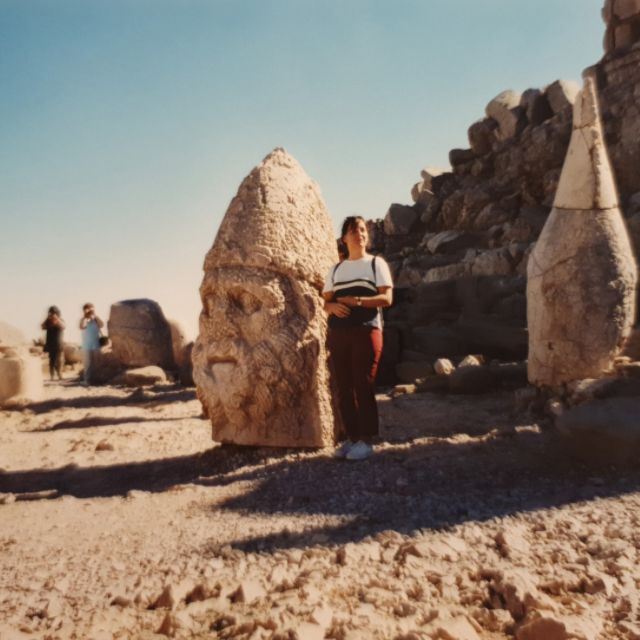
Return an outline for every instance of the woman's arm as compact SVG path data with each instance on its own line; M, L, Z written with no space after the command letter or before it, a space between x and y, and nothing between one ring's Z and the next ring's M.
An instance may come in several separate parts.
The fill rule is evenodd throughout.
M340 303L349 307L356 307L360 306L364 308L368 308L387 307L391 305L393 300L393 291L392 287L387 286L385 287L378 287L378 295L367 297L345 296L337 298L336 302Z
M348 305L334 300L334 292L330 291L322 294L324 301L324 310L329 315L334 315L341 318L349 317L351 311Z

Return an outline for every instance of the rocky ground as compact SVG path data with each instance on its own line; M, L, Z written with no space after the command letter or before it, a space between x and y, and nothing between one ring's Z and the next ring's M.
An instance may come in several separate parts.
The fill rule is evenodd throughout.
M67 380L47 386L45 400L22 411L0 411L0 638L184 638L457 640L517 638L521 640L606 639L640 638L638 550L640 546L640 474L635 468L583 467L567 455L553 429L527 416L514 414L512 393L503 392L477 397L424 394L379 399L384 427L375 457L360 463L333 460L329 452L255 449L215 445L193 390L168 385L136 390L113 387L85 388Z

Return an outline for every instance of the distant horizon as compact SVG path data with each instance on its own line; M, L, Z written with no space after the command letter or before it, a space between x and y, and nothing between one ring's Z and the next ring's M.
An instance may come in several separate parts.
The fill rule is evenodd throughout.
M425 166L449 167L448 150L468 147L467 128L483 116L486 104L501 91L541 88L559 79L581 81L581 71L601 60L604 25L600 13L603 0L540 0L535 6L506 0L462 0L446 5L430 0L352 0L348 2L299 0L241 1L118 0L107 5L76 0L6 0L0 7L0 80L5 91L0 107L0 320L20 329L28 340L41 337L40 325L50 305L58 305L67 324L66 340L78 343L82 304L92 302L106 323L111 304L128 299L151 298L194 339L197 333L202 262L227 208L243 179L274 147L284 146L321 188L336 231L344 216L358 213L370 219L382 218L392 203L412 204L411 189Z

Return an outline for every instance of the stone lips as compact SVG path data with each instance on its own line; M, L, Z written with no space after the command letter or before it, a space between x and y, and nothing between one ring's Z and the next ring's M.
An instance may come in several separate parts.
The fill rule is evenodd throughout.
M322 286L326 272L337 259L335 252L328 253L327 248L335 245L331 222L319 188L306 174L297 161L282 148L276 148L246 177L229 206L212 247L205 258L204 271L213 266L230 266L257 267L293 275L310 281L318 287ZM245 241L246 234L250 234L250 242ZM301 251L294 247L305 247Z
M617 195L602 133L593 79L587 77L582 92L575 102L573 131L553 209L529 258L527 293L529 340L528 376L532 383L544 386L557 386L574 380L600 377L613 366L613 361L630 333L635 313L635 290L637 279L637 269L626 229L617 204Z
M294 447L299 446L327 446L334 441L335 423L325 345L326 325L320 292L326 273L338 259L330 217L317 186L287 152L279 148L268 155L242 182L225 215L213 245L204 261L205 274L200 290L203 306L200 318L200 333L192 350L193 376L204 411L212 421L212 435L215 440L239 444Z

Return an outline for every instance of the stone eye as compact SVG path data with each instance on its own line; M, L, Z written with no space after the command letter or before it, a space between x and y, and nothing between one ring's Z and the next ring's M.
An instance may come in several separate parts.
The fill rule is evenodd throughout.
M236 306L245 314L250 315L260 310L262 306L262 302L255 296L247 291L242 291L237 293L233 296L233 300Z

